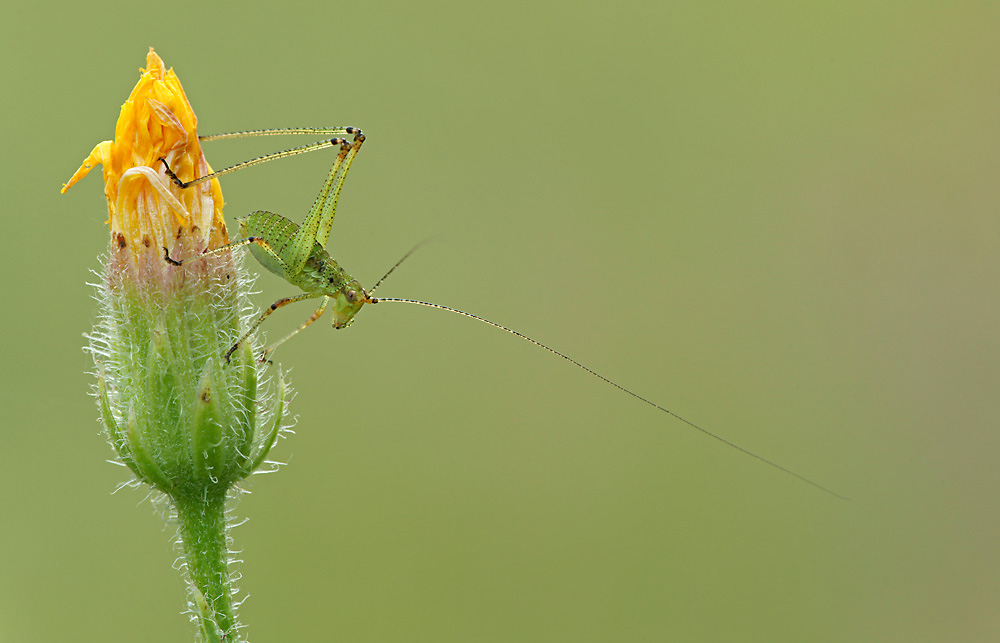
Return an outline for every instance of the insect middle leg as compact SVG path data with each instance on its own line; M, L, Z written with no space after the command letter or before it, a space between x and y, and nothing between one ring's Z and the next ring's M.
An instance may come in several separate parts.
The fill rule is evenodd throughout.
M251 236L244 239L234 241L214 249L205 251L200 254L180 260L173 259L170 255L170 251L165 247L163 247L165 260L170 264L176 266L180 266L218 254L238 248L252 243L256 243L266 249L270 247L267 242L258 237Z

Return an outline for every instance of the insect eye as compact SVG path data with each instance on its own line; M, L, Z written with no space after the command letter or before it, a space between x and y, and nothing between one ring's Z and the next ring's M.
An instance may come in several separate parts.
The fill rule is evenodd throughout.
M355 291L353 290L348 290L345 294L345 296L348 302L351 303L355 302L357 295Z

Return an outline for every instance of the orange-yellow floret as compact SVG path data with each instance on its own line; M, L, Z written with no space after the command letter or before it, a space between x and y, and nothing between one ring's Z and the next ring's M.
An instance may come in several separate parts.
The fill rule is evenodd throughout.
M147 56L147 65L131 94L122 106L116 127L114 140L99 143L63 188L64 192L87 174L97 163L102 165L112 236L122 234L131 247L171 247L178 235L191 235L192 244L204 248L222 246L227 240L222 212L223 200L220 186L216 180L183 189L171 183L159 159L163 157L181 180L190 180L212 172L203 155L197 137L197 119L173 69L166 69L162 60L151 48Z

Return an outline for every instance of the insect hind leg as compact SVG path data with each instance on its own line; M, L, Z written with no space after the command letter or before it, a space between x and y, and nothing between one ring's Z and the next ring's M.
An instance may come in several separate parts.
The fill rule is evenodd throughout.
M345 155L352 146L356 148L365 140L365 135L360 128L349 126L330 128L295 128L256 130L198 137L202 141L207 141L258 136L297 134L336 134L353 136L353 144L345 138L338 137L322 140L314 143L288 149L258 157L237 164L185 182L175 174L164 157L157 159L163 164L166 174L174 184L183 189L250 167L274 160L293 156L317 150L340 146L342 150L341 155Z

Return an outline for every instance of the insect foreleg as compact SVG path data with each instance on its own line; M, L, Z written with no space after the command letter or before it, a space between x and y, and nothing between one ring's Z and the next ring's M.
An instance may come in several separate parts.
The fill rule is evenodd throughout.
M320 318L325 311L330 300L330 296L324 296L322 304L308 319L295 330L265 349L261 356L261 362L265 361L267 358L275 349L295 335L300 332Z
M261 316L236 342L223 356L228 363L233 352L276 310L289 304L308 299L323 296L322 293L304 293L299 295L280 299L273 303ZM325 302L323 307L325 308Z

